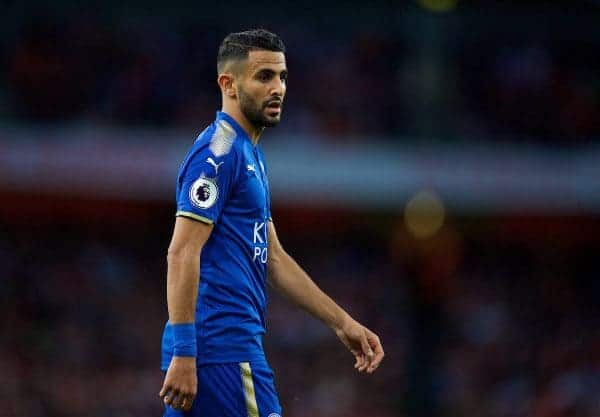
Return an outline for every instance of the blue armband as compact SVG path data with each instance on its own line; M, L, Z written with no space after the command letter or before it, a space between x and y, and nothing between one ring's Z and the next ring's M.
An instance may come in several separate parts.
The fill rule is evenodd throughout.
M197 355L196 328L194 323L178 323L176 324L171 324L173 335L174 344L173 353L174 356L185 357L196 357Z

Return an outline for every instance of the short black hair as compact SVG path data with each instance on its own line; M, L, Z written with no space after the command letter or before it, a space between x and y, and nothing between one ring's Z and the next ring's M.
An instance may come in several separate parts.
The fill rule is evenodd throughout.
M224 38L219 48L217 58L217 68L220 73L222 71L225 63L231 60L242 60L247 58L250 51L257 50L264 50L285 53L285 45L279 36L265 29L254 29L240 32L231 33Z

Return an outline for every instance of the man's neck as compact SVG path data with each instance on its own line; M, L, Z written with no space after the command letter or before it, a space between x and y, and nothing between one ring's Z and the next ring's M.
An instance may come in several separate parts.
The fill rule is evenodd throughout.
M222 112L226 113L238 123L246 133L255 147L258 144L261 134L265 127L260 127L258 128L251 123L244 115L239 108L240 107L224 104L223 104L222 108Z

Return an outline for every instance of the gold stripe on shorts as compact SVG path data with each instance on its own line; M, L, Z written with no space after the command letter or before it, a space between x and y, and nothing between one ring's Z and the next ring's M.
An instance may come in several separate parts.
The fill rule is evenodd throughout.
M249 362L240 362L240 369L242 381L245 397L247 413L247 417L259 417L258 409L255 392L252 376L252 371Z

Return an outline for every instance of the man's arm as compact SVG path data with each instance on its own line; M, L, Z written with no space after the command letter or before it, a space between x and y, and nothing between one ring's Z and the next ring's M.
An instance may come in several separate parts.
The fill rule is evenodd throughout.
M171 242L168 250L167 259L168 266L167 275L167 300L170 325L193 325L195 321L195 311L199 280L200 262L200 253L214 226L183 217L177 217ZM197 390L196 357L174 355L167 371L162 388L159 394L165 403L176 409L189 410L195 397Z
M307 311L330 327L356 358L355 367L361 372L366 370L369 374L376 370L384 356L383 350L378 336L355 320L320 289L308 275L283 248L278 239L273 222L269 222L269 258L268 269L270 285L276 289L297 305Z

